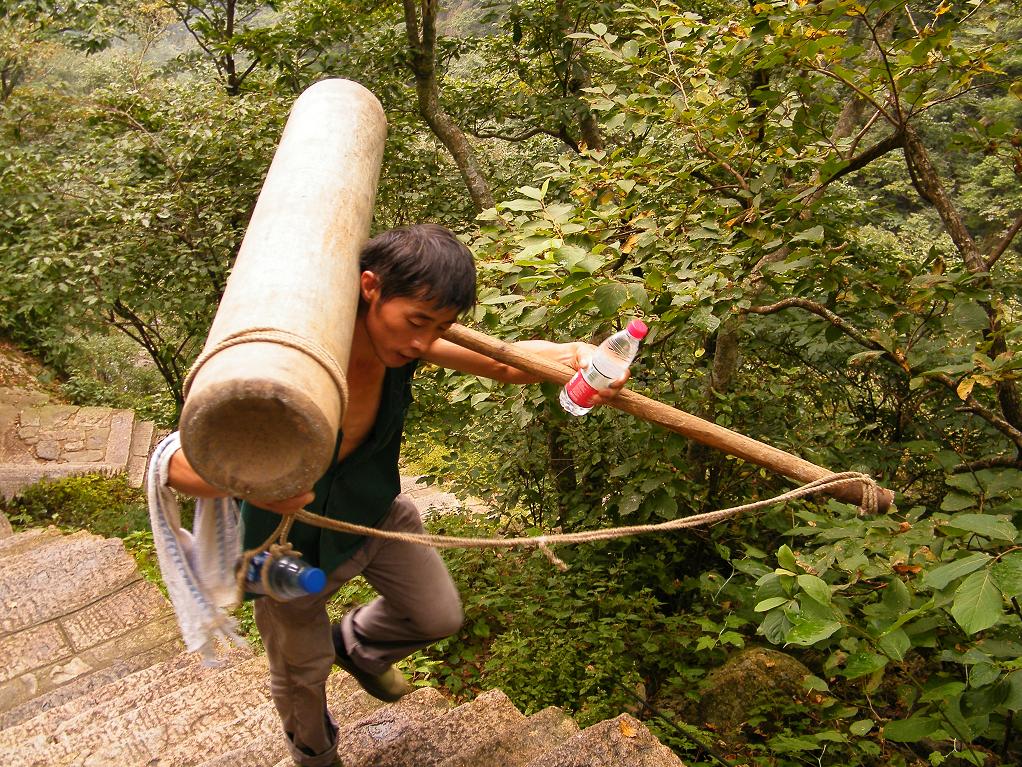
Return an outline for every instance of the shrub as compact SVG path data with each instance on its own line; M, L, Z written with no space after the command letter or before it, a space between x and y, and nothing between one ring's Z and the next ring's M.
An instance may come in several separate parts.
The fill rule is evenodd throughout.
M149 529L148 514L144 490L130 486L123 475L108 476L96 474L89 474L53 480L44 480L25 489L18 497L0 502L0 510L5 512L16 530L34 526L51 525L71 529L86 529L98 535L124 537L135 531Z

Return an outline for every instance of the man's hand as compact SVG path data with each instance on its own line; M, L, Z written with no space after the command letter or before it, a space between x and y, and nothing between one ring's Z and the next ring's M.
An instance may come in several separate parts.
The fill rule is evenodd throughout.
M314 492L310 490L290 498L274 501L261 501L253 499L246 499L251 503L261 509L282 515L292 514L302 509L313 501L315 497Z

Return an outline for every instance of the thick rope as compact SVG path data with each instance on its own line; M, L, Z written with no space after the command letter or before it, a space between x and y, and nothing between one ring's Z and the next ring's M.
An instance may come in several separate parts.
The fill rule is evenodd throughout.
M348 402L348 387L344 371L334 356L322 345L308 338L283 330L271 328L251 328L238 331L223 338L212 347L203 351L192 365L183 385L183 397L186 398L197 374L203 365L216 354L227 348L245 343L264 342L273 343L295 349L309 356L326 370L334 382L340 396L342 404Z
M450 536L382 530L328 518L304 510L285 516L277 530L262 547L245 553L245 565L256 554L266 549L276 537L283 545L292 520L345 533L380 538L436 548L539 548L556 567L563 571L569 568L550 548L550 544L579 544L651 533L672 531L716 523L743 513L754 511L773 505L825 492L831 488L859 483L863 486L861 511L868 514L877 514L878 484L868 475L856 472L845 472L827 476L775 497L730 508L688 516L658 524L638 525L561 534L508 538L482 538Z

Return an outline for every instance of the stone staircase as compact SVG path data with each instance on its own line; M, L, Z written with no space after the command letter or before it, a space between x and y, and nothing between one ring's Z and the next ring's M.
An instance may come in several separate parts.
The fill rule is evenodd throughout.
M101 766L134 767L265 767L289 765L269 691L265 658L238 649L225 650L220 668L204 668L193 654L183 653L171 607L156 587L142 579L120 541L81 532L65 535L51 527L12 534L0 524L0 714L0 763L9 767ZM487 691L468 703L455 707L433 688L423 688L388 706L366 695L347 674L337 670L328 681L330 706L341 727L342 756L347 767L683 767L682 763L639 722L626 714L582 730L561 711L551 708L525 717L500 690Z
M0 386L0 497L11 497L25 487L45 478L52 479L87 473L117 474L126 473L131 486L141 486L155 435L153 422L137 420L132 410L98 407L85 407L51 403L45 393Z

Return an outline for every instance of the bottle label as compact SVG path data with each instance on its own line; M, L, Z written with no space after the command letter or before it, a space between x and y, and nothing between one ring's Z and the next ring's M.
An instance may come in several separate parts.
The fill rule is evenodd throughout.
M612 380L597 370L593 364L587 370L577 372L573 378L566 384L565 388L570 399L577 405L581 407L593 407L595 398L600 390L596 387L606 387Z

